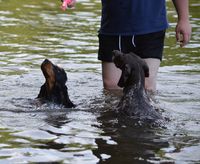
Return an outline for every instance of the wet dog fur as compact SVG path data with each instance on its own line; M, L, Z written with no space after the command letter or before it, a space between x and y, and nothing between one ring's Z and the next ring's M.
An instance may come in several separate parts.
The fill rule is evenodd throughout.
M70 108L75 107L75 106L69 98L67 85L66 87L65 83L67 82L67 75L64 70L63 68L58 67L58 66L53 64L50 60L46 59L45 59L41 65L41 69L45 78L45 82L41 87L40 91L37 97L41 102L44 102L49 101L57 104L61 104L65 106L63 107Z
M121 69L122 73L118 83L118 86L123 87L123 95L118 105L118 111L121 117L122 116L127 116L132 119L144 122L154 122L158 120L162 120L162 118L161 114L156 111L149 98L146 92L145 87L145 77L149 77L149 70L148 66L145 61L135 54L131 52L126 54L123 53L117 50L113 50L113 61L118 68Z

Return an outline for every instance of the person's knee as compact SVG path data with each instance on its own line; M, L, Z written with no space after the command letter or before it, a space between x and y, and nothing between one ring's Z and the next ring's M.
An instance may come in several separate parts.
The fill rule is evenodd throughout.
M104 89L110 90L119 89L120 89L120 88L115 81L114 81L107 79L103 79L103 83Z
M156 77L151 77L153 76L150 77L145 79L145 89L149 91L155 92L156 90Z
M121 70L116 67L114 63L106 62L102 62L102 72L103 84L104 88L110 90L115 89L119 89L118 85L117 84L121 75Z
M149 77L147 78L145 78L145 88L146 90L155 92L156 91L156 87L157 73L160 65L160 61L159 59L149 58L144 60L146 61L146 62L149 67Z

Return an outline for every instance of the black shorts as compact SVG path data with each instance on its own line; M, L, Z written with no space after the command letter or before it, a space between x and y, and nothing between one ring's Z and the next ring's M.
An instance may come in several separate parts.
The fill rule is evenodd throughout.
M162 60L164 43L165 34L165 30L157 32L142 35L124 36L116 36L100 34L98 35L99 39L99 44L98 59L102 61L108 62L112 62L112 51L115 50L119 50L123 52L124 53L134 52L135 53L142 58L156 58Z

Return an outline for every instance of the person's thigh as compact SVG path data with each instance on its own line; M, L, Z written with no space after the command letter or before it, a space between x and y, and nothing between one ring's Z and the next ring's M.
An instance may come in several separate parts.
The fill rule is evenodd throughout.
M119 50L119 36L113 36L100 34L98 35L99 39L99 45L98 56L98 60L100 60L104 62L112 62L112 51L115 50Z
M136 38L135 42L136 44L135 53L139 56L144 59L149 67L149 77L145 79L145 86L146 90L155 92L156 90L157 75L160 64L162 60L164 43L165 33L165 31L160 31L158 32L152 33L138 36L134 37Z
M121 70L117 68L116 67L112 61L112 51L121 48L122 52L127 53L131 52L135 52L135 53L146 61L149 67L150 73L150 77L145 79L145 87L147 90L156 91L156 79L159 66L162 59L162 54L164 42L164 37L165 31L160 31L162 32L159 32L148 34L137 36L136 35L135 40L133 40L133 36L126 36L122 37L116 36L111 36L99 35L99 48L98 59L102 61L102 72L103 84L105 89L116 89L120 88L117 85L117 84L120 78L121 72ZM132 41L135 41L136 45L132 45Z
M121 70L116 67L112 61L112 51L115 50L119 50L119 36L115 36L105 35L100 34L98 37L99 37L99 44L98 59L101 60L102 64L102 75L103 85L105 89L113 90L114 89L119 89L119 87L117 85L118 82L121 74Z
M165 31L161 31L152 33L148 34L140 35L135 36L135 44L136 46L131 50L139 56L144 59L151 58L160 59L160 61L162 61L163 53L164 43L165 35Z
M117 84L120 78L121 74L121 70L116 67L114 63L110 62L106 62L102 61L102 74L103 84L105 89L120 89Z
M148 59L144 59L147 64L149 68L149 77L147 78L145 78L145 86L146 90L154 92L156 91L156 85L157 79L157 75L161 60L160 62L160 59L152 58L146 58Z

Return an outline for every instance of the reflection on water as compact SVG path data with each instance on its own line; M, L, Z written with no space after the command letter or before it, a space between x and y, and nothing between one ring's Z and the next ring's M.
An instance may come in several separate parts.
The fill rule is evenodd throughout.
M31 1L14 0L12 1L0 0L0 116L0 163L32 163L47 162L70 163L167 163L200 163L200 157L200 89L200 64L199 48L200 34L200 16L199 12L200 6L198 0L190 0L190 7L191 21L193 28L193 35L190 44L181 50L175 42L174 31L176 16L171 2L167 2L171 27L167 32L164 60L160 69L158 79L158 95L159 105L164 109L163 115L171 119L164 129L153 129L128 127L120 123L116 117L115 107L122 93L111 93L103 91L101 80L101 68L96 56L98 48L97 31L99 27L100 13L100 1L80 0L75 9L62 12L59 8L60 3L52 0L41 1L37 0ZM69 79L67 83L70 98L77 105L77 109L66 109L54 104L46 104L39 107L34 99L44 81L40 66L44 58L49 58L55 63L61 65L66 71Z

